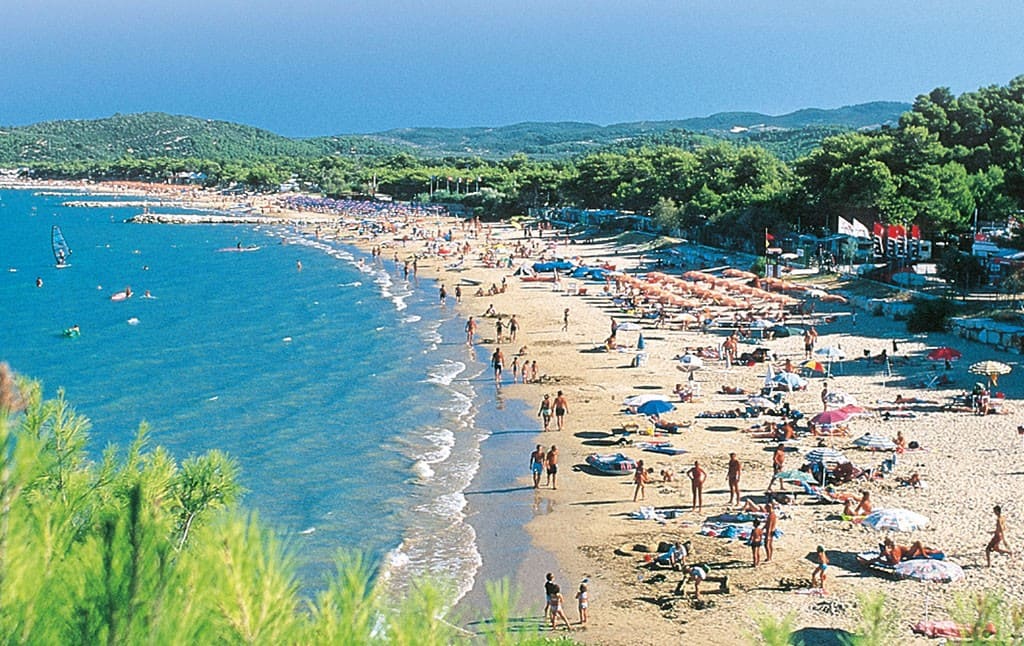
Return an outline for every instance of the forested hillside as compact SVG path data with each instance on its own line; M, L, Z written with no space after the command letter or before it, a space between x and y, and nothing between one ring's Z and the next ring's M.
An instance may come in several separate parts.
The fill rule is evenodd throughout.
M624 123L608 126L573 122L517 124L499 127L457 128L408 128L373 134L291 139L254 127L221 121L156 113L117 115L105 119L44 122L28 126L0 128L0 163L13 164L40 162L99 161L132 158L203 158L224 161L283 157L319 157L328 155L375 156L407 152L426 157L463 156L502 158L521 152L535 158L565 158L622 146L634 148L653 143L692 146L723 138L740 142L757 141L784 160L806 153L828 133L894 124L909 105L898 103L873 103L830 110L806 110L775 117L754 113L725 113L704 118L673 121Z

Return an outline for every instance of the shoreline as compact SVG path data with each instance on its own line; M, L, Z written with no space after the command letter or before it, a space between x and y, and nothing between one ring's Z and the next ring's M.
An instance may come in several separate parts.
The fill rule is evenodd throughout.
M624 396L647 393L671 394L672 383L686 381L673 360L685 347L717 344L723 337L680 329L658 328L615 307L597 288L582 297L553 291L549 283L524 283L509 275L509 292L489 297L464 296L459 316L479 316L491 302L502 314L517 314L523 324L517 344L502 343L508 361L521 344L529 347L525 356L539 361L543 382L502 386L501 398L520 401L528 418L542 395L565 389L570 405L566 431L518 435L500 452L481 444L481 467L469 488L527 488L523 500L532 500L526 458L534 444L558 443L562 456L558 491L540 490L546 513L533 515L524 526L532 547L522 563L508 563L499 540L477 540L484 563L459 609L480 598L488 562L512 572L521 589L525 612L538 607L543 573L553 561L567 602L569 616L575 623L574 582L591 579L591 621L586 631L574 631L575 640L605 644L661 644L684 637L704 640L742 639L756 630L754 616L770 607L778 617L792 612L798 626L855 629L859 592L882 591L903 609L901 628L927 615L944 620L957 593L999 589L1009 601L1024 602L1024 570L1021 558L996 557L986 569L982 550L990 532L992 504L1004 505L1011 547L1019 548L1024 507L1011 493L1019 486L1021 447L1014 414L978 416L942 405L978 379L965 370L974 361L997 359L1014 367L999 383L1012 410L1024 389L1020 356L944 334L909 335L899 323L861 313L859 324L851 319L849 306L822 304L814 318L821 336L818 346L840 345L852 359L839 364L829 384L854 396L861 405L875 410L870 418L851 422L851 436L827 440L860 465L877 465L885 455L853 450L851 440L867 430L891 437L900 431L926 449L900 458L894 477L919 472L929 485L924 490L897 486L893 477L844 485L843 492L870 491L878 507L903 507L926 514L933 523L923 531L893 535L903 542L922 540L965 568L966 582L944 586L889 580L866 574L851 556L876 544L884 536L838 518L833 505L787 505L773 562L750 568L750 549L736 541L698 535L704 517L726 512L725 461L732 450L744 464L742 494L759 498L770 478L771 445L744 432L758 420L697 417L698 412L730 410L742 405L743 397L721 393L725 385L757 392L763 379L764 365L730 367L713 360L695 375L702 392L695 403L678 404L670 417L687 425L683 433L667 437L690 452L672 457L643 452L634 447L613 448L620 428L637 420L621 413ZM681 574L648 570L643 553L631 548L676 539L692 541L697 562L711 563L731 578L731 594L708 594L716 606L701 610L691 607L688 596L673 593ZM582 465L587 453L619 451L677 475L674 482L648 484L644 503L633 503L630 478L592 476ZM689 509L689 488L677 480L696 458L707 468L710 477L704 514L687 511L663 522L627 520L642 504ZM445 258L430 256L420 260L420 276L452 287L463 277L499 284L512 270L483 267L474 260L462 271L449 270ZM775 585L781 579L808 579L814 566L811 557L817 544L824 545L832 561L828 596L794 594ZM640 263L643 250L600 243L557 245L561 254L633 268ZM625 352L599 352L612 316L619 322L636 321L645 335L647 364L632 368L637 336L622 334ZM942 365L923 359L928 349L949 345L965 355L948 373L954 384L927 389L928 377L944 373ZM786 395L793 406L812 416L823 409L817 392L826 380L813 376L808 390ZM802 340L797 336L764 343L782 358L802 359ZM862 350L876 356L885 348L896 358L891 374L861 357ZM524 242L520 230L496 226L494 243ZM502 473L482 468L489 455L500 462L502 453L517 461ZM367 251L387 238L359 239L354 233L339 240ZM936 403L882 408L898 394ZM481 318L481 338L493 339L493 319ZM455 230L461 243L460 220L428 218ZM420 248L416 245L385 248L385 263L395 249L407 255ZM561 313L567 306L572 313L569 332L561 332ZM482 341L475 349L486 357L495 344ZM479 503L470 495L466 521ZM487 512L501 518L501 499ZM483 241L472 238L474 259ZM485 399L488 386L480 386L477 399ZM919 639L902 630L904 641ZM798 453L786 465L798 467ZM533 555L553 554L551 561Z

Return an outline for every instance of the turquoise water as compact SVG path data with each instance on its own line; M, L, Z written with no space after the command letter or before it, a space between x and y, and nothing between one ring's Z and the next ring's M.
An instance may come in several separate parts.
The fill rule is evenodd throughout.
M138 207L76 208L61 205L74 196L0 190L0 304L0 357L17 372L41 380L48 396L62 386L78 411L93 420L91 450L95 456L109 443L128 445L142 420L150 424L153 442L167 447L179 459L216 447L228 451L242 466L246 507L258 510L262 519L282 532L299 556L304 586L316 588L339 548L360 548L380 558L397 584L420 572L447 573L464 592L480 562L472 530L464 519L464 491L478 468L483 433L474 427L474 383L481 380L478 364L462 343L461 323L437 304L434 288L406 284L391 262L377 263L340 244L324 243L290 230L218 225L140 225L123 223ZM51 225L58 223L73 251L68 269L55 269L50 249ZM110 301L110 295L130 285L136 296L124 302ZM237 244L261 246L251 253L218 252ZM79 339L64 338L61 331L75 323L83 330Z

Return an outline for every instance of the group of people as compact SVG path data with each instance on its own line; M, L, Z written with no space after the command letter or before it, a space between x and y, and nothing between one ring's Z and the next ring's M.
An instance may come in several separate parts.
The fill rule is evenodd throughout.
M544 610L545 619L550 619L551 630L555 629L557 620L561 620L568 631L572 629L565 613L565 600L560 587L554 580L554 574L549 572L545 578L545 598L546 602ZM588 585L588 579L583 579L575 596L579 615L579 623L581 627L585 627L588 620L589 594Z
M546 452L542 445L538 444L530 456L530 468L533 480L533 485L535 489L540 488L540 477L546 473L547 479L544 486L549 486L553 489L557 489L557 478L559 453L556 445L552 445Z
M555 419L557 431L563 431L565 416L569 411L568 403L563 391L558 390L553 401L549 394L544 395L538 410L538 417L542 418L544 431L549 431L552 417Z

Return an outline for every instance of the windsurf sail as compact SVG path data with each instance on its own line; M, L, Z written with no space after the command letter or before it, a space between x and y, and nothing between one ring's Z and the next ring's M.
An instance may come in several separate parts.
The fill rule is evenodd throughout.
M68 259L72 252L65 239L59 227L60 226L54 225L51 230L51 240L52 250L57 266L62 266L68 264Z

